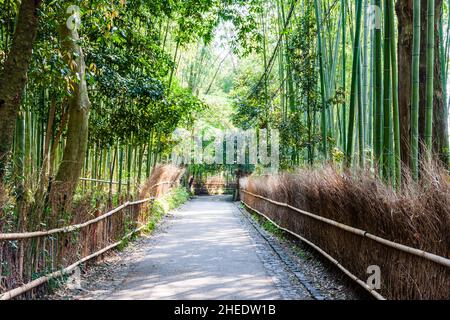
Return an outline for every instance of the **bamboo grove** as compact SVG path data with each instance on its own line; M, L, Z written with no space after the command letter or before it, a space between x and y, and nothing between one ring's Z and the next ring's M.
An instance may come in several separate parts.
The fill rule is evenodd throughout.
M193 130L201 118L205 126L280 129L281 169L290 170L302 166L319 166L329 163L345 168L368 168L390 185L400 187L404 177L410 174L418 181L427 162L438 160L445 168L449 165L448 100L449 13L450 0L190 0L116 0L112 1L92 0L54 1L46 0L0 0L0 177L3 181L2 194L3 215L12 218L20 228L31 230L42 224L62 224L73 201L106 193L109 204L133 196L158 162L169 162L172 145L171 134L177 126ZM73 4L79 11L79 21L74 18ZM225 38L220 46L215 42L220 37Z
M188 126L197 114L205 111L206 105L188 89L181 86L175 76L181 50L194 41L208 42L219 18L229 19L235 15L235 10L225 8L241 1L142 1L138 0L98 1L62 1L0 0L0 117L1 121L0 148L0 177L2 181L2 210L0 228L30 230L62 224L73 215L71 207L82 199L107 200L109 206L138 195L140 183L149 177L156 164L165 161L170 153L172 131L178 126Z
M448 1L414 1L392 0L332 1L306 0L288 1L265 1L260 10L260 63L263 67L259 78L242 80L247 86L247 95L237 94L235 104L237 108L236 123L242 125L250 118L261 127L279 127L282 131L283 158L285 169L306 163L312 164L328 162L341 163L345 167L371 168L388 182L399 187L403 173L410 172L417 180L421 166L432 159L439 159L444 166L448 166L448 105L447 88L449 41Z

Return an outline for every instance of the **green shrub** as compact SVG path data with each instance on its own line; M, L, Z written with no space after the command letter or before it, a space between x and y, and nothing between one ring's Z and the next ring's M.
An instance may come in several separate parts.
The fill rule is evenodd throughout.
M148 232L152 231L160 220L170 211L178 207L184 203L189 199L190 195L186 189L182 187L177 188L172 190L168 193L162 197L155 200L152 206L150 220L148 221L146 231Z

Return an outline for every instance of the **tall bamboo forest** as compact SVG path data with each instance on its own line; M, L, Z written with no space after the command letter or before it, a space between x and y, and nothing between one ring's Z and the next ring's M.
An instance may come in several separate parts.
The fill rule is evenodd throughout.
M301 170L320 171L330 167L340 174L369 176L395 194L425 183L434 169L449 183L449 110L450 0L70 0L0 0L0 233L46 230L82 221L79 210L88 206L89 210L111 208L141 197L145 185L160 165L172 163L176 128L211 136L215 130L255 130L259 137L263 129L279 131L279 171L288 174ZM190 175L197 178L220 174L230 181L245 175L268 174L263 165L205 164L190 162L181 166L187 171L181 181L187 186Z

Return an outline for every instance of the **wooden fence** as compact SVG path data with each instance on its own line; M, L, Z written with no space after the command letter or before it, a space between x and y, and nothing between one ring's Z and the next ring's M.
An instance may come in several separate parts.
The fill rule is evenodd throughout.
M0 283L0 300L8 300L29 292L52 279L71 273L78 265L93 259L118 246L125 240L145 228L148 214L141 214L145 211L150 211L154 196L137 201L127 202L114 209L85 222L50 230L18 233L6 233L0 234L0 275L5 275ZM166 181L155 184L149 188L154 188L166 184L172 186L175 181Z
M385 297L355 275L349 268L343 265L352 265L345 261L338 261L336 257L322 249L319 245L299 233L294 226L299 223L292 217L289 219L285 217L281 218L280 208L286 209L318 222L357 236L374 242L388 249L397 251L410 256L414 256L419 258L444 267L448 273L450 269L450 259L394 242L372 234L366 231L343 224L338 222L300 209L292 206L286 203L279 202L251 192L241 188L241 202L248 208L268 220L280 229L298 238L312 247L329 260L353 280L359 284L377 299L384 300ZM262 212L256 208L256 199L259 199L266 203L271 205L278 213L270 212ZM326 238L321 241L326 242ZM307 227L306 223L303 227Z

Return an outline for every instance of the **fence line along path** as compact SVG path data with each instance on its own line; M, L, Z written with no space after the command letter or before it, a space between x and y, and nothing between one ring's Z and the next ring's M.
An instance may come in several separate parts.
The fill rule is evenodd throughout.
M52 279L57 278L70 273L79 265L96 257L120 245L125 240L144 229L147 225L143 224L127 234L119 240L83 258L60 270L52 272L6 292L0 295L0 300L8 300L23 294L47 282ZM58 234L67 234L87 227L105 220L129 207L132 207L153 201L156 197L149 197L138 201L127 202L112 210L100 216L82 223L49 230L17 233L0 233L0 241L11 241L38 238ZM149 189L149 190L162 185L168 184L172 186L175 181L164 181L153 185Z

